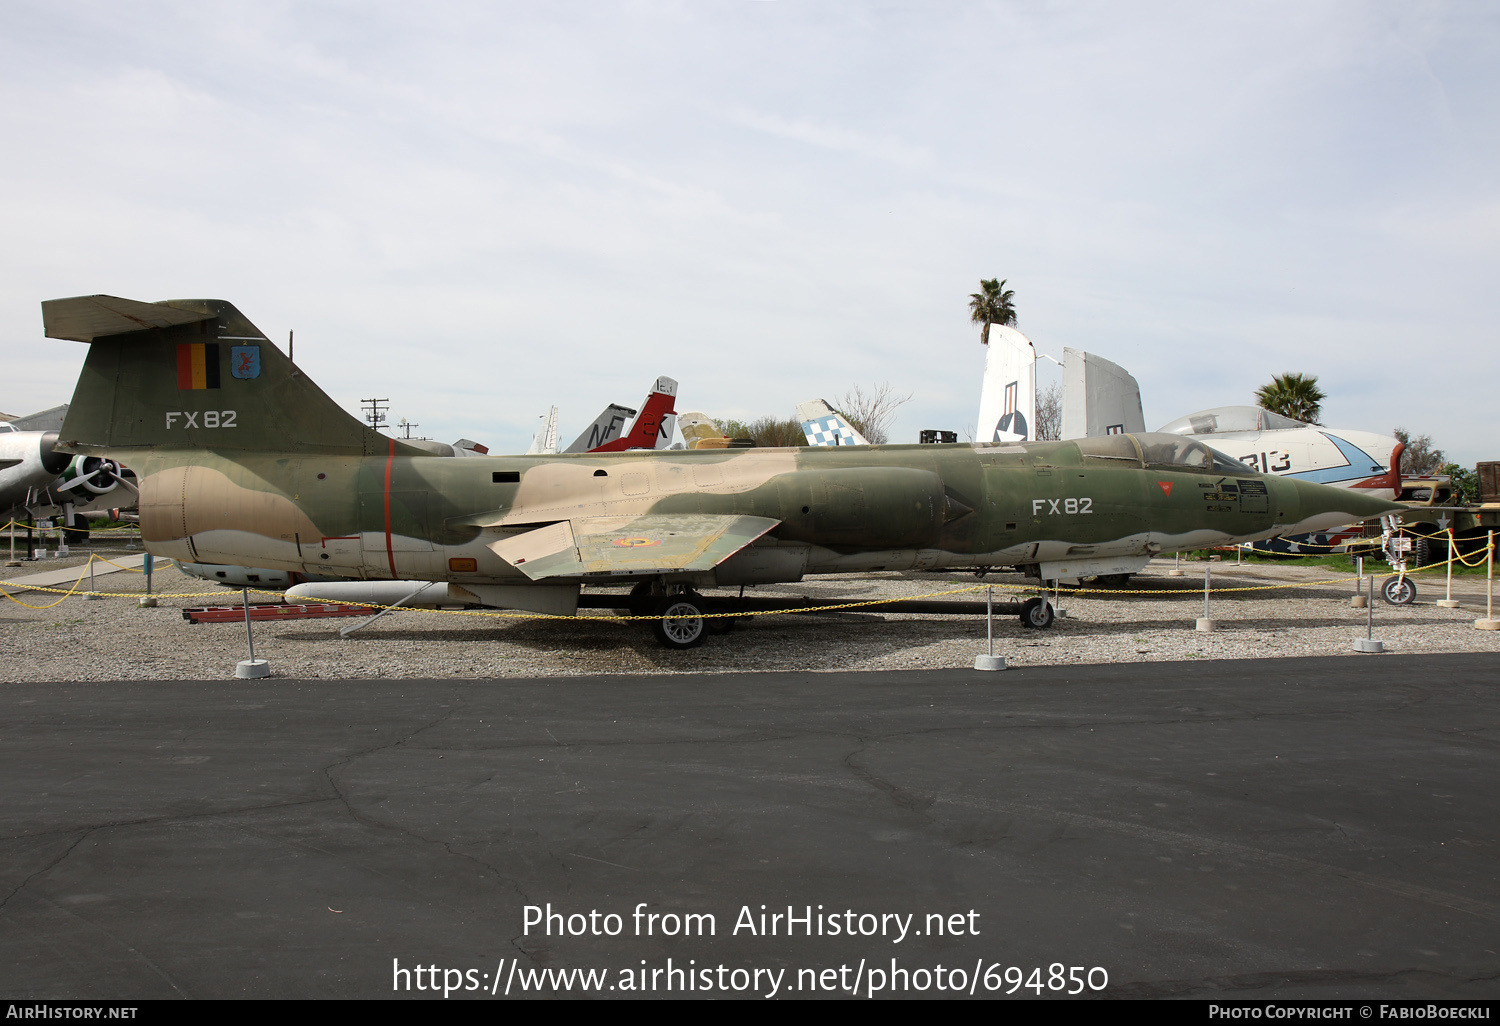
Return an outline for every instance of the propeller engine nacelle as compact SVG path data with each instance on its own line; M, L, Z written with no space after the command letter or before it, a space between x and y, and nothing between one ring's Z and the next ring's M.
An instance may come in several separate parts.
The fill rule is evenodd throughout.
M53 492L76 495L104 495L114 490L121 482L120 466L112 460L95 456L75 456L60 476Z

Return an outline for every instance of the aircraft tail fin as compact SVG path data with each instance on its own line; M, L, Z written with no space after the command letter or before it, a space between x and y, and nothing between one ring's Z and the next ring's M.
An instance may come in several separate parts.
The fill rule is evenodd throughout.
M836 411L823 399L814 399L799 404L796 409L796 416L810 446L869 445L869 441L840 413Z
M675 400L678 382L670 377L662 376L657 379L640 412L627 433L622 436L590 448L590 452L614 452L632 449L658 449L664 426L669 440L671 428L667 422L668 418L675 418Z
M1035 440L1036 370L1036 352L1026 335L1006 325L991 324L981 394L976 441L985 444Z
M1128 371L1107 359L1079 350L1065 347L1063 365L1063 403L1061 438L1068 439L1114 434L1145 432L1145 426L1138 382Z
M557 420L558 410L557 406L552 406L547 414L541 418L543 422L539 427L526 453L527 455L544 454L553 454L557 452Z
M616 404L610 404L598 416L592 424L564 451L568 453L577 453L594 451L601 446L618 439L622 428L636 414L636 410Z
M683 442L688 449L707 448L724 448L728 446L729 440L715 422L702 412L691 411L682 414L678 419L678 426Z
M151 303L99 295L44 301L42 307L46 336L88 343L90 349L60 434L64 448L81 453L118 453L129 463L131 452L194 449L285 452L295 454L424 455L421 451L377 433L338 406L231 304L221 300L174 300Z
M673 412L663 417L659 426L655 448L659 450L672 448L677 420L677 415ZM675 448L683 448L680 442Z

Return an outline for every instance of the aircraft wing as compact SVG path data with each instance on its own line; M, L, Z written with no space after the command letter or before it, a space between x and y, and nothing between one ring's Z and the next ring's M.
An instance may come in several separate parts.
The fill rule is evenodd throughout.
M686 514L587 518L559 522L492 543L489 548L533 580L587 576L618 576L710 570L778 525L778 520L747 515L705 515Z

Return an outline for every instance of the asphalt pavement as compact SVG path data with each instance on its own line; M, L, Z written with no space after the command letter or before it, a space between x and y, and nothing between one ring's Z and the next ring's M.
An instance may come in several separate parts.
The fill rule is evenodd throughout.
M1471 654L1046 667L1010 670L548 678L543 680L163 682L0 685L0 998L502 998L566 992L572 996L1065 995L1083 996L1497 998L1500 988L1500 656Z

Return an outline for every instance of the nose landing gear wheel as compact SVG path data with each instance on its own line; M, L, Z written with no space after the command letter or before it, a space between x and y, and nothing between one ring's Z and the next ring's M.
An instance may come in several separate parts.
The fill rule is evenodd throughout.
M707 621L703 619L704 607L703 599L693 592L665 598L658 607L660 617L653 625L654 633L661 644L670 649L685 649L695 647L703 642L708 632Z
M1386 579L1381 586L1381 593L1386 602L1393 605L1403 605L1410 604L1414 601L1416 594L1415 584L1408 578L1398 575Z
M1020 614L1020 619L1024 627L1036 629L1045 629L1050 627L1054 620L1054 613L1051 604L1044 599L1038 597L1029 600L1023 604Z

